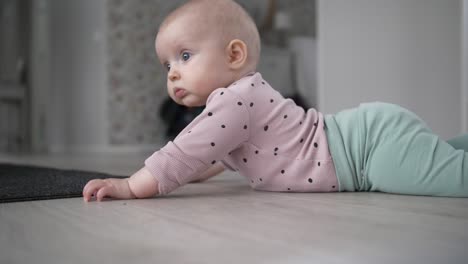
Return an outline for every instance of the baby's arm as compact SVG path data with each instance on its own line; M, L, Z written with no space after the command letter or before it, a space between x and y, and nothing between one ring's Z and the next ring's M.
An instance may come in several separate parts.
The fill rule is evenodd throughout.
M246 104L242 98L235 93L224 88L220 88L210 94L204 111L182 131L178 135L173 141L169 141L166 145L154 153L145 160L145 166L155 178L158 182L158 195L166 195L178 188L194 180L202 178L205 176L209 177L221 171L220 167L216 166L211 170L207 171L210 163L214 165L218 162L222 162L223 158L228 156L230 152L234 150L248 140L249 134L248 124L250 124L250 117Z
M119 199L124 199L147 198L158 194L158 183L154 176L153 177L146 167L144 167L128 178L122 179L95 179L88 182L83 190L83 197L85 201L89 201L93 195L97 201L101 201L105 197L109 197Z
M202 173L195 179L191 181L192 183L195 182L202 182L208 179L221 173L225 170L223 165L219 163L216 164L210 167L205 171Z

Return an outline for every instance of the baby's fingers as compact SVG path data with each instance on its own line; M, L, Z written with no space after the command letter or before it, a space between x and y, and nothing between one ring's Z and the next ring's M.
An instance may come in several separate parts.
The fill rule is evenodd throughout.
M97 191L96 196L96 200L98 201L102 201L104 197L113 197L114 195L114 188L111 186L104 186Z
M83 197L86 202L88 202L94 194L98 192L99 190L99 189L103 188L106 184L103 180L99 179L95 179L88 182L83 189Z

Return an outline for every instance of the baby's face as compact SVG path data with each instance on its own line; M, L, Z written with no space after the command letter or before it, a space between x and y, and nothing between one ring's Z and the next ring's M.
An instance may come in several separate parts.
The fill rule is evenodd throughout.
M167 85L168 93L173 100L179 104L191 107L205 105L208 97L214 90L221 87L225 87L234 82L235 75L228 66L228 57L226 53L225 48L218 38L208 29L196 26L197 20L192 16L188 15L184 15L175 19L161 29L156 38L155 44L158 57L161 63L167 70Z

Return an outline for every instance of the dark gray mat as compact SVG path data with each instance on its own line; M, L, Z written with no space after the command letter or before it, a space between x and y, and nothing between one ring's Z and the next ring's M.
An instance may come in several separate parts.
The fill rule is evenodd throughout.
M99 178L124 178L124 176L118 176L95 172L72 170L66 170L26 165L4 164L0 164L0 203L39 200L78 197L82 197L82 189L89 180Z

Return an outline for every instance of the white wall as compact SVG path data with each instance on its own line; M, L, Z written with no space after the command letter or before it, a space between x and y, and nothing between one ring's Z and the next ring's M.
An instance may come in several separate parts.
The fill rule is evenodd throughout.
M49 125L48 137L50 148L53 152L70 151L91 151L106 148L108 141L107 124L108 120L107 113L107 74L106 69L107 57L105 32L106 24L106 0L50 0L50 14L51 94L49 112Z
M435 132L446 138L459 134L462 130L462 106L460 98L462 94L461 54L462 48L461 27L462 21L461 0L353 0L318 0L318 83L319 109L327 113L334 113L345 108L357 106L360 102L371 101L385 101L399 104L413 111L425 120Z

